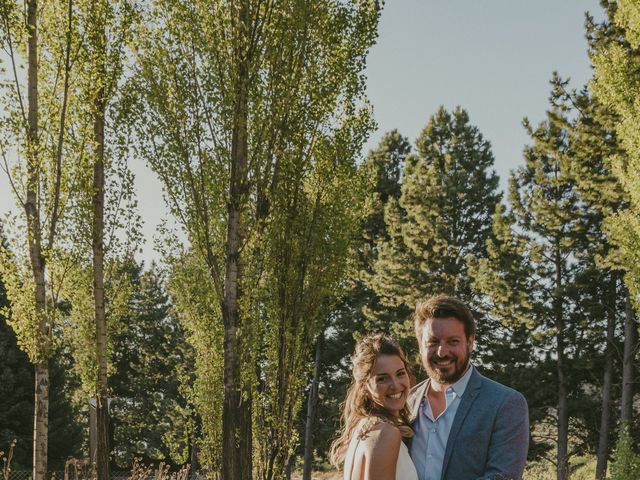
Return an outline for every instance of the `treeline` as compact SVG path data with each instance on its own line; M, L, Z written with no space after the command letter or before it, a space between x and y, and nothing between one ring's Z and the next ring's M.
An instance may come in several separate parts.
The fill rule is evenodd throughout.
M356 160L373 122L364 94L365 55L375 40L381 5L375 1L256 2L252 1L70 2L39 5L29 0L26 9L11 1L0 4L1 39L10 59L4 73L0 141L5 167L22 216L4 224L0 262L2 314L0 329L0 448L18 438L14 468L33 468L35 480L62 466L67 456L87 456L88 397L97 397L97 476L105 480L112 468L130 468L133 458L191 465L211 478L289 478L294 468L323 468L349 378L348 358L358 335L381 330L396 335L415 358L416 349L409 317L417 299L439 292L454 294L472 305L479 325L475 362L488 375L525 393L532 422L531 459L547 459L556 466L558 480L569 479L571 456L597 453L597 478L603 478L616 440L620 438L614 474L633 479L633 446L640 432L634 405L637 355L640 232L637 170L640 115L636 107L640 8L632 1L602 2L608 16L601 24L587 17L587 39L595 73L589 85L577 90L557 74L553 76L545 120L536 125L523 121L531 140L524 151L524 164L512 172L506 199L500 190L490 146L462 108L437 110L413 145L399 131L389 132L360 165ZM163 182L166 204L189 243L165 228L159 248L164 265L146 270L134 260L140 236L130 161L145 160Z

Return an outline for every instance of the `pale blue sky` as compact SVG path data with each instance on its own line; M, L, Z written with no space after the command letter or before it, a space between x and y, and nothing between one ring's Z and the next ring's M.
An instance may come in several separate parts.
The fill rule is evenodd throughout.
M597 0L387 0L381 20L378 42L371 51L368 62L368 95L374 107L379 129L370 137L366 150L375 146L384 132L396 128L413 143L430 116L442 105L449 110L459 105L468 111L471 121L491 143L503 188L510 170L522 163L522 149L529 140L521 124L524 116L536 123L543 119L548 105L549 81L555 69L564 77L570 76L574 87L580 88L591 76L584 35L584 12L588 10L598 19L604 16Z
M579 87L591 77L584 33L584 12L588 10L601 19L602 14L597 0L387 0L382 16L377 44L371 50L366 71L368 92L378 126L365 147L363 154L376 145L384 132L396 128L413 142L429 118L441 104L450 110L458 104L468 111L471 120L491 143L496 160L496 168L504 188L509 171L522 163L522 150L528 139L521 125L522 118L527 116L536 123L544 118L552 71L557 70L563 77L570 76L574 87ZM148 261L159 256L153 252L153 238L160 220L168 215L161 197L160 182L144 165L133 165L146 241L140 258ZM13 203L5 175L0 173L0 214L7 212Z

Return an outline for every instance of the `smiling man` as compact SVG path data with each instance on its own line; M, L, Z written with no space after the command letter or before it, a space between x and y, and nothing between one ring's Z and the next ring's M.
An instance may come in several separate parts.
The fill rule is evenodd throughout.
M410 451L420 480L486 480L491 479L518 480L522 478L528 449L529 435L528 410L526 400L519 392L483 377L470 362L475 340L476 322L464 302L450 296L438 295L417 304L414 316L414 325L422 362L430 378L414 387L408 400L415 432Z

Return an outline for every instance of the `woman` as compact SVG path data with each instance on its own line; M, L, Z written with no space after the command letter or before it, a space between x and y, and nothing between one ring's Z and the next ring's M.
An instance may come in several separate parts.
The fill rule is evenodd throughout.
M336 467L344 462L344 480L418 480L417 473L402 439L412 437L413 433L408 422L408 412L406 401L414 379L404 353L398 343L392 338L381 335L366 336L358 342L352 359L353 380L348 390L343 409L340 435L331 445L330 460Z

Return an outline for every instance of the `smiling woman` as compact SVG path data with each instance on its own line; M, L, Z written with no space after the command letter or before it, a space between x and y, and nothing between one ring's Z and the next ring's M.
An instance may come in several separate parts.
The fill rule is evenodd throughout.
M353 365L353 378L343 407L342 426L338 437L331 446L331 462L337 466L344 463L344 480L363 479L383 480L401 479L410 480L417 479L417 474L402 439L413 437L413 432L409 425L406 403L410 388L414 385L414 378L401 347L394 339L381 335L366 336L359 341L352 359Z
M400 417L400 412L404 407L411 384L408 372L403 360L399 355L381 354L375 359L372 376L367 383L366 387L373 402L378 406L382 407L396 417Z

